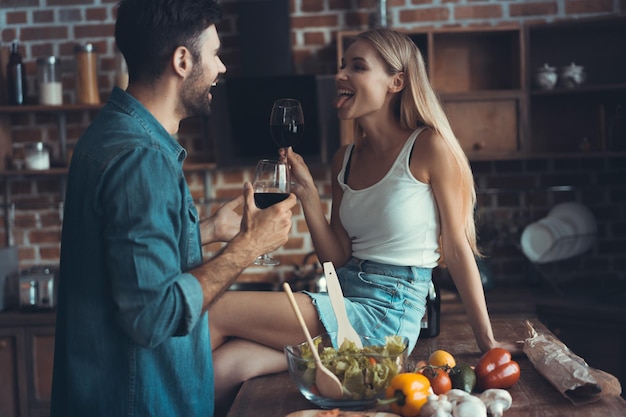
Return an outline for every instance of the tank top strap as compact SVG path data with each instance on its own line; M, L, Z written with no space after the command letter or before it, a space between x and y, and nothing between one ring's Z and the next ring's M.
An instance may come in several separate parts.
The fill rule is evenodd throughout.
M394 168L398 164L403 164L404 167L408 167L410 163L410 159L416 140L420 133L426 129L426 127L420 127L413 131L413 132L409 137L403 146L394 163Z

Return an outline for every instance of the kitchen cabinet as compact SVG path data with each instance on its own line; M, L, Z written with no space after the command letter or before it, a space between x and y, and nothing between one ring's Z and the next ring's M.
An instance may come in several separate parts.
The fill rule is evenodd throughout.
M1 312L0 317L0 381L0 416L25 417L42 417L49 416L54 352L54 312L31 313L9 312Z
M528 77L532 77L537 68L547 64L558 69L573 64L584 66L586 75L585 83L575 88L567 88L560 82L551 90L540 90L533 82L529 91L531 147L534 152L617 152L626 150L626 16L580 21L569 21L543 25L528 25L526 33L528 48Z
M423 54L432 85L442 101L453 129L469 159L502 159L571 154L606 154L626 151L626 36L626 16L586 20L574 20L556 23L538 23L514 26L465 28L428 29L407 33ZM553 90L541 90L534 81L535 71L546 63L559 69L572 63L585 66L587 76L585 84L569 89L559 83ZM337 45L339 63L350 37L359 32L338 32ZM342 121L340 135L342 144L353 141L351 122Z

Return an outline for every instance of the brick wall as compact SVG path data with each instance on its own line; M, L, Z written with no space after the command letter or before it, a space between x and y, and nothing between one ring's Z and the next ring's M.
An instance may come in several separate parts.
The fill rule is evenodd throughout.
M625 185L623 181L625 162L623 158L580 158L582 159L473 162L479 189L479 212L483 233L492 243L484 242L496 279L502 281L529 280L528 266L514 244L523 226L533 219L540 217L557 201L574 200L589 204L600 220L600 241L584 261L574 260L564 267L594 275L600 274L603 280L624 280L626 244ZM73 47L76 42L93 42L98 49L100 94L104 100L115 80L115 49L113 36L116 0L3 0L0 4L0 40L4 55L12 39L20 39L30 86L34 86L36 57L53 54L63 59L64 102L74 102ZM455 26L490 26L523 21L551 21L612 14L626 11L626 0L388 0L388 25L400 29ZM290 2L292 43L297 73L332 74L336 67L336 50L334 36L338 30L365 29L376 17L378 2L374 0L294 0ZM62 180L55 178L11 180L11 202L15 203L14 215L4 196L0 208L2 216L14 219L13 235L20 248L21 267L44 263L53 264L58 262L62 199ZM210 212L220 203L240 191L242 182L251 178L250 169L220 169L209 174L189 173L190 184L201 211ZM288 278L294 264L299 264L312 248L301 210L296 210L291 240L276 253L284 263L275 269L249 268L241 280L272 280ZM21 144L42 139L52 144L58 139L55 117L43 114L21 114L11 116L13 143ZM225 17L219 28L223 45L223 58L232 74L237 74L239 58L236 0L224 0ZM199 156L200 149L204 149L197 121L191 121L182 126L181 142L190 150L192 158L210 160L212 155L210 150ZM92 116L91 112L75 112L68 116L68 142L73 144ZM315 174L323 195L329 195L330 173L324 168L315 168ZM7 227L0 222L0 245L7 241ZM30 99L36 101L36 90L29 88ZM209 195L204 194L205 180L210 182ZM6 191L7 183L0 183Z

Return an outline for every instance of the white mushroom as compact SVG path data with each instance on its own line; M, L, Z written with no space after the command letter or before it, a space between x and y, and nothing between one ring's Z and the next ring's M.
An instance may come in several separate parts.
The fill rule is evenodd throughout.
M502 417L505 410L509 409L512 404L512 398L510 394L507 390L501 389L488 389L479 395L480 398L485 404L489 413L493 417Z
M427 398L427 402L423 405L420 411L420 417L452 417L451 410L452 412L452 405L448 400L445 395L438 396L434 394L430 394Z
M453 408L452 413L453 417L487 417L487 411L485 403L479 398L472 395L468 395L460 400Z

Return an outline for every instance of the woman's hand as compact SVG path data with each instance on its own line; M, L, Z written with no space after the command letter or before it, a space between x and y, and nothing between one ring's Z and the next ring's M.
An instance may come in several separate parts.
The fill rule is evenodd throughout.
M309 169L301 155L295 153L291 147L287 148L282 148L280 151L280 159L288 161L290 168L292 182L296 185L292 188L292 192L301 200L305 199L309 191L316 190L314 181Z
M231 240L240 230L242 216L236 210L244 203L244 196L241 195L235 199L222 205L213 215L201 221L201 228L202 244L205 245L214 242L226 242Z
M494 347L502 348L510 352L512 356L520 356L524 354L523 351L524 341L497 341Z

